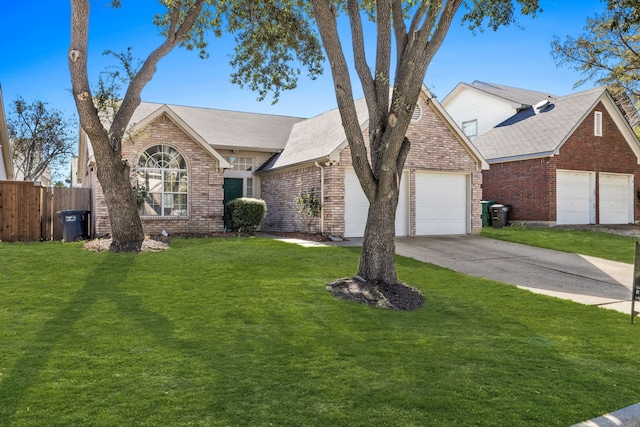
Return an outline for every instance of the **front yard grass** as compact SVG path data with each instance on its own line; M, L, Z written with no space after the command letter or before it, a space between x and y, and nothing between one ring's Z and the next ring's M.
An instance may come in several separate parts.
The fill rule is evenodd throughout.
M631 237L623 236L602 232L579 230L572 230L561 228L545 228L514 226L499 228L487 227L482 229L481 235L491 238L572 253L576 253L622 262L633 264L635 255L635 243L638 239Z
M638 372L640 330L624 314L534 294L511 286L464 275L403 257L396 259L401 280L420 289L426 297L425 307L412 312L393 312L335 299L325 289L325 284L356 272L359 252L357 248L323 247L305 248L271 239L175 239L167 252L137 254L94 253L83 250L81 243L0 244L0 426L84 425L312 426L567 426L637 402L640 391Z

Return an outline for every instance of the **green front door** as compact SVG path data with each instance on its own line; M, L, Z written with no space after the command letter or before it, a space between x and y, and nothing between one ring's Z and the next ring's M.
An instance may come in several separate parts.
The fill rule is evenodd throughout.
M224 178L224 215L225 231L229 225L229 220L228 213L226 208L226 204L230 201L243 196L243 178Z

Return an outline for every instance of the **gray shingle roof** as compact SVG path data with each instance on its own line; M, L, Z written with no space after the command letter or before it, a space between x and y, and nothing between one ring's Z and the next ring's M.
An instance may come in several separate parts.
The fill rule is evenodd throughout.
M555 98L557 97L548 93L524 89L507 86L498 84L479 81L475 80L470 86L476 89L490 94L520 105L522 109L528 106L533 106L543 99Z
M285 146L293 125L304 118L212 109L171 105L166 105L201 137L209 143L214 148L254 149L260 151L275 151L282 150ZM132 126L141 121L163 106L164 104L142 102L135 112L130 122Z
M346 141L346 136L339 111L337 108L311 118L294 124L285 149L274 163L272 168L279 168L313 160L327 158ZM368 119L366 100L363 98L355 101L356 110L361 128L365 125Z
M523 110L485 133L474 140L474 144L490 164L508 158L522 158L549 155L556 152L601 98L606 95L606 88L597 88L554 99L548 107L537 114L532 107Z

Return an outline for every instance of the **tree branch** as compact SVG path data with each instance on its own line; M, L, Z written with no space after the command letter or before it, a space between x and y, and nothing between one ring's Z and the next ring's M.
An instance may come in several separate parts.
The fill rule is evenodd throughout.
M335 87L336 97L344 128L352 155L352 163L366 196L370 201L374 199L376 190L375 185L376 181L368 161L366 148L360 127L353 98L353 93L347 65L339 38L335 16L330 4L327 0L311 0L318 27L331 68Z
M128 87L123 100L114 118L110 129L111 143L114 149L117 153L121 153L121 144L124 133L135 110L139 105L141 101L140 95L144 87L152 78L155 73L158 62L163 58L185 38L192 29L197 18L203 9L205 0L196 0L193 6L190 7L183 21L176 30L171 30L177 25L176 20L180 13L182 2L176 2L174 8L171 12L171 23L165 41L147 57L140 69L132 79Z

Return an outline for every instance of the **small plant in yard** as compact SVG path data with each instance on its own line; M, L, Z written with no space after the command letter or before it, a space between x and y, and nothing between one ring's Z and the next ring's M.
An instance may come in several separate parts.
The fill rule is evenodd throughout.
M311 228L314 220L320 216L322 209L322 204L316 195L315 191L317 190L313 186L308 192L304 192L301 188L295 199L296 206L296 210L301 221L306 225L307 233L311 233Z
M132 187L134 192L134 194L138 208L141 208L145 202L148 193L147 189L145 185L141 183L136 183L136 185Z
M237 198L227 203L227 207L230 223L230 227L232 231L237 231L243 234L253 235L257 230L263 218L265 217L267 209L266 202L263 200L251 198Z

